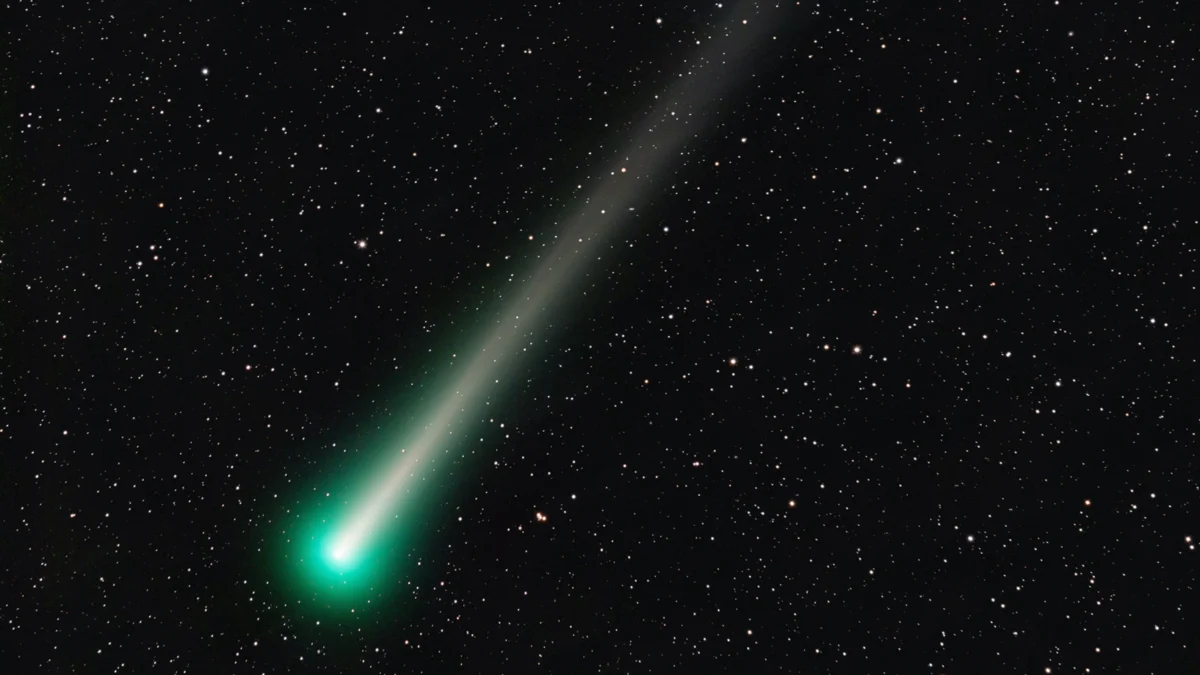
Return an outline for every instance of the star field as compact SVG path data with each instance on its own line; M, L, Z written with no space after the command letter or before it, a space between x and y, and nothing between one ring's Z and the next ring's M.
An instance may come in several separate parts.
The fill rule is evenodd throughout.
M0 621L12 673L994 673L1184 673L1200 667L1198 576L1197 360L1196 21L1185 2L875 2L427 5L325 2L316 6L17 2L2 10L10 38L0 55L0 440L4 502ZM390 532L355 571L320 564L319 544L400 445L449 419L434 469L413 474L414 498L384 510ZM571 283L537 320L509 310L540 303L538 275L568 251L582 252ZM504 368L475 368L480 394L439 408L502 330Z

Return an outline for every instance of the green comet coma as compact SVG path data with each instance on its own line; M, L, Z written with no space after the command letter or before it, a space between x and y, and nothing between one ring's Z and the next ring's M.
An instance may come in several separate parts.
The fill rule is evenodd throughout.
M352 507L361 496L361 489L343 491L340 499L336 493L312 493L295 502L283 523L277 559L283 567L281 577L291 597L298 598L313 611L321 609L337 613L367 610L380 604L393 602L414 578L420 564L416 551L421 536L428 528L428 505L412 492L390 510L390 517L379 525L370 538L354 551L335 551L336 541L353 514Z

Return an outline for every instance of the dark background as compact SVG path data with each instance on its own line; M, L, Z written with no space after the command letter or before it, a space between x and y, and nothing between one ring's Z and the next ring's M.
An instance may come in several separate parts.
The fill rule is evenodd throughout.
M435 397L451 354L469 348L633 131L654 99L727 22L732 5L593 3L399 6L393 3L90 3L72 8L25 2L5 4L0 137L0 451L3 479L0 615L7 672L802 673L1180 673L1198 668L1197 571L1196 353L1196 24L1185 3L1113 2L907 3L801 3L769 16L787 16L698 143L674 164L675 184L639 210L537 355L523 364L506 407L480 416L480 443L456 486L431 496L430 535L412 544L423 570L377 591L371 609L322 617L280 581L269 552L286 522L413 402Z

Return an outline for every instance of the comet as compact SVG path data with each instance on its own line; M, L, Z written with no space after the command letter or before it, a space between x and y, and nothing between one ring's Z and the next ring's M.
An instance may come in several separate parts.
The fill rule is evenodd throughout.
M768 40L773 25L778 29L778 18L759 10L752 2L745 2L717 27L664 93L657 96L644 120L632 128L632 140L611 161L566 219L562 232L540 257L519 291L467 355L467 359L433 403L421 427L400 441L351 506L324 546L324 554L333 568L351 570L370 546L400 516L404 500L448 452L453 431L480 417L479 410L496 398L498 386L520 361L533 337L550 326L552 317L566 303L581 301L577 285L587 269L593 266L634 212L675 181L673 173L683 152L696 144L715 119L717 104L750 74L754 49Z

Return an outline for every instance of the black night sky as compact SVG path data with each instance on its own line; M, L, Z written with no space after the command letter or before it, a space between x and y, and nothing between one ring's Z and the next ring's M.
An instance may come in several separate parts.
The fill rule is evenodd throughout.
M1014 674L1185 673L1200 670L1197 372L1197 23L1187 3L1123 1L688 3L218 3L124 0L63 5L11 0L0 12L0 341L0 624L4 673L699 673ZM302 519L355 498L344 476L370 469L446 390L457 365L499 321L568 225L676 84L715 67L752 26L760 31L727 88L706 108L683 102L669 115L696 130L620 223L486 404L462 410L463 438L443 449L453 468L431 480L421 508L394 515L420 534L387 543L383 555L398 564L348 607L288 577Z

